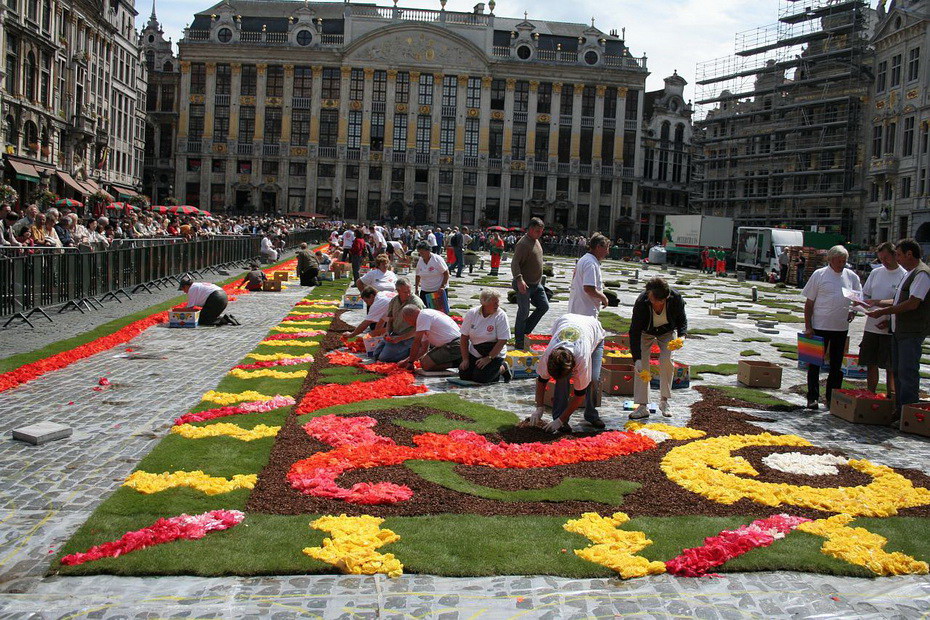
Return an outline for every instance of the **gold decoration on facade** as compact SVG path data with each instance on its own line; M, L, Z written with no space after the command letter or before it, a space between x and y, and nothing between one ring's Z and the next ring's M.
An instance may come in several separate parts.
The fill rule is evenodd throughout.
M392 81L395 80L397 75L398 71L394 69L391 69L387 70L387 78Z
M515 88L516 79L514 78L507 78L506 81L506 90L509 91L513 91Z
M270 185L274 184L278 181L277 180L275 176L265 176L264 178L264 182L266 185Z
M182 74L185 74L190 72L191 63L190 61L182 60L179 64L180 70Z
M909 99L908 100L917 98L919 95L919 90L917 89L911 89L913 90L909 90L906 94L906 99Z
M241 73L241 63L231 63L231 74L234 75L240 75Z
M205 96L201 94L192 94L189 98L190 103L195 104L205 104Z
M618 97L622 98L626 97L628 92L628 88L626 87L618 87L617 91L618 95Z
M323 67L321 66L316 65L311 67L312 74L314 78L322 77L321 76L323 71Z
M225 154L227 151L227 145L224 143L214 143L212 149L214 153L221 154Z
M453 162L453 157L449 156L442 156L444 157L440 157L439 162L441 164L447 165L451 165Z
M457 80L458 86L463 87L467 86L469 76L465 75L459 75L458 77L457 75Z
M338 109L340 104L339 100L330 99L322 100L321 105L323 108L332 109Z
M419 114L426 115L432 114L431 113L431 106L429 105L421 105L418 109Z
M409 78L411 83L418 81L421 74L419 71L410 71L409 74Z
M598 84L595 88L596 96L599 97L604 97L606 90L607 86L606 85Z
M483 76L481 79L482 87L485 88L490 88L491 84L492 84L493 78L490 76Z
M399 103L395 104L395 112L402 113L406 113L408 109L407 104L403 103Z
M371 152L370 153L370 159L371 161L375 161L377 162L382 160L382 153L379 151L373 151Z
M476 118L480 116L480 110L476 108L469 108L467 111L467 116L472 118Z
M282 67L284 68L285 76L291 78L294 74L294 70L295 66L292 64L286 64Z
M876 101L876 109L884 109L886 104L887 103L883 100L880 100Z
M267 64L265 63L258 63L256 66L257 73L258 77L265 76L267 68Z
M537 117L537 123L549 123L551 119L550 115L545 113L543 114L538 114Z
M206 74L209 75L214 75L215 73L216 67L216 63L214 62L207 62L205 66L206 68Z
M343 79L349 79L351 75L352 68L350 67L344 66L339 70L341 70L341 74Z
M251 180L251 175L245 174L240 174L239 177L239 183L242 185L246 185L250 184Z
M356 111L358 111L362 109L363 105L361 101L360 101L355 100L350 102L350 109Z
M441 84L444 78L445 77L443 73L435 73L434 76L434 83L437 84Z
M526 165L525 161L521 161L511 161L511 170L521 171L526 170Z
M283 100L279 97L268 97L266 100L266 105L272 107L277 107L282 105Z
M553 94L561 94L563 85L561 82L554 82L552 85L552 90Z
M540 82L537 80L531 80L529 83L529 88L530 92L537 92Z
M240 96L240 105L248 106L252 106L256 105L256 100L255 96Z
M290 152L290 156L302 157L307 156L308 152L307 148L303 147L291 147Z
M491 113L491 118L494 120L503 120L504 118L504 112L500 110L493 110Z
M363 69L363 74L366 80L370 80L373 79L375 69L368 67L367 67Z

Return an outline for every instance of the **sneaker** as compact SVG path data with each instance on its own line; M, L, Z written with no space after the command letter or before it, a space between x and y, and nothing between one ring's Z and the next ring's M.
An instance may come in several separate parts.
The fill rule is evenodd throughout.
M235 326L240 326L241 324L235 316L231 314L228 314L227 317L231 324Z
M629 419L634 420L649 418L650 414L648 407L644 404L640 404L634 411L629 414Z
M659 405L659 409L663 415L663 416L667 417L671 417L672 414L669 410L669 404L667 398L661 398Z
M814 401L808 401L806 408L810 410L819 410L819 404L816 400Z
M503 361L501 375L505 383L509 383L513 378L513 374L508 363Z
M588 424L596 429L600 430L605 428L605 423L599 418L593 420L585 420Z

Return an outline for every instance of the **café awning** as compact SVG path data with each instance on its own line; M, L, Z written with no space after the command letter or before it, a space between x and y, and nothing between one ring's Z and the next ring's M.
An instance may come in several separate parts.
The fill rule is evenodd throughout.
M65 172L58 171L57 174L58 178L66 185L78 193L84 195L88 193L86 188L81 185L69 174Z
M137 192L130 188L116 184L112 184L113 189L118 193L119 197L127 198L131 198L135 197L139 195Z
M7 161L13 169L17 179L31 182L38 183L40 179L38 170L32 164L12 159L8 159Z

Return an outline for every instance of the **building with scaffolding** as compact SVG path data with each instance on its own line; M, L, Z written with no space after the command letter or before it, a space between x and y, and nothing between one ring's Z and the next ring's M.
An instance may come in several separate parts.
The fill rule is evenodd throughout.
M700 63L696 72L697 96L696 148L702 152L693 182L698 191L692 202L706 214L734 217L738 225L780 226L840 233L850 239L861 222L865 198L865 126L868 120L867 100L872 78L869 39L876 17L866 0L782 0L777 23L737 34L735 55Z

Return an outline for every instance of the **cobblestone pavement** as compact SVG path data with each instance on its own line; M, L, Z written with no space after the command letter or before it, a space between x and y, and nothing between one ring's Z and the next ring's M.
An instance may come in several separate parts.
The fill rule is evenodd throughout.
M165 435L173 417L191 407L307 292L295 285L279 295L244 295L231 306L243 327L184 330L152 328L128 344L137 352L130 358L120 346L0 395L1 428L8 441L0 455L0 610L3 616L182 617L261 615L337 617L581 617L626 614L712 618L759 617L917 617L930 608L930 580L921 576L870 580L780 572L723 575L719 578L681 579L662 576L623 582L613 579L579 580L545 577L504 577L461 579L409 575L393 580L381 577L293 576L250 578L198 578L43 577L51 557L103 499L113 492L142 456ZM930 462L930 440L879 428L848 425L830 415L798 413L768 414L773 429L801 434L815 442L890 465L905 466ZM729 327L736 333L691 340L675 357L690 363L733 363L744 348L755 348L764 359L792 364L767 343L743 343L741 338L760 334L748 320L728 321L708 316L703 297L712 297L712 292L687 300L692 328ZM532 408L528 381L459 390L461 395L525 414ZM10 428L45 419L74 426L72 438L35 448L8 439ZM685 389L674 394L673 424L686 424L694 392ZM609 427L619 427L627 419L618 406L621 399L606 399L601 412ZM456 282L453 304L475 305L478 286ZM566 290L571 263L558 260L552 288ZM537 331L544 332L566 308L563 293ZM626 316L641 282L621 292L620 314ZM771 337L778 342L795 343L795 330L789 326ZM803 384L802 373L788 365L784 385ZM710 282L701 285L732 297L729 283ZM735 385L735 377L704 375L708 383ZM114 384L104 393L91 390L101 375ZM443 378L425 381L434 390L449 389ZM778 396L801 404L801 397L779 392ZM798 296L779 292L780 299L796 300ZM515 305L503 304L513 320ZM359 312L344 317L351 322L359 318Z
M54 322L50 322L38 314L34 314L30 319L34 328L19 320L13 320L8 327L2 327L6 320L0 322L0 351L7 355L29 352L55 342L76 336L105 323L137 312L183 295L175 285L157 289L153 287L151 293L143 291L131 295L131 300L120 295L120 302L110 299L104 302L102 309L80 311L72 309L59 314L58 308L45 310ZM243 271L238 270L226 273L203 272L200 281L217 283L238 274L244 275Z

